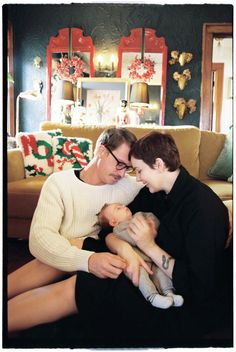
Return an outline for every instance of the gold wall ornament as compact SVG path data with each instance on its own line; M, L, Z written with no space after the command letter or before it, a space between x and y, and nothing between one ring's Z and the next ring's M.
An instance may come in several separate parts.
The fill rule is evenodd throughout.
M189 99L186 103L186 101L184 98L180 97L181 98L176 98L174 102L174 107L176 110L176 112L179 117L179 119L183 119L184 117L184 116L187 112L191 114L192 113L195 111L196 111L196 100L194 99Z
M41 67L42 60L41 59L39 56L36 56L34 59L34 64L35 68L40 69Z
M176 63L177 62L179 62L180 66L184 66L185 64L190 62L192 59L194 54L185 52L179 53L179 51L171 51L171 59L169 60L169 64L172 65Z
M177 81L178 83L179 88L183 91L186 85L187 81L191 79L191 74L189 69L185 69L182 73L182 74L177 73L179 72L174 72L173 77L173 79Z

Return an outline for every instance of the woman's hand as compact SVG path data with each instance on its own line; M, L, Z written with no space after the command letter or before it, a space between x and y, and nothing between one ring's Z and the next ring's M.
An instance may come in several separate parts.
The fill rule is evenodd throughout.
M136 214L131 221L127 230L130 236L135 242L138 247L145 253L152 247L155 246L155 238L157 233L154 222L150 219L147 221L144 217L144 216L140 214Z
M233 235L233 229L232 220L233 218L232 213L229 207L227 208L228 210L229 222L229 226L228 237L226 243L225 248L228 248L230 245L232 241Z

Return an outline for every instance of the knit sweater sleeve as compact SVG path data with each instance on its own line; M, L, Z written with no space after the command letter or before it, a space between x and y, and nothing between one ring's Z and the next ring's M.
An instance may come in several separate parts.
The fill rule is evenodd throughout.
M52 178L49 176L42 189L38 204L33 217L30 231L29 244L30 251L32 255L42 262L57 269L68 272L80 270L88 272L88 259L94 253L92 252L83 250L71 245L68 239L64 237L60 234L60 228L64 214L64 206L59 188Z

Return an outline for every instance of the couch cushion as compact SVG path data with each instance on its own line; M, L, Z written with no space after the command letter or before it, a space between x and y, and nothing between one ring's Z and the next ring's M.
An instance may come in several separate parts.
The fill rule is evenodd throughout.
M16 135L17 144L21 150L23 155L25 172L26 177L42 175L43 176L50 175L53 171L53 164L54 166L52 143L52 136L61 135L61 130L52 130L54 131L40 132L35 132L25 133L21 132Z
M158 126L154 128L146 127L141 126L143 128L137 127L128 127L130 131L134 133L138 139L144 135L154 130L163 133L167 133L171 135L174 139L178 148L182 165L186 168L191 175L197 178L199 177L199 152L200 140L201 134L199 129L193 126Z
M25 179L12 182L8 183L8 217L25 218L32 218L32 216L36 207L41 189L44 183L48 176L38 176L36 177L30 177Z
M233 188L232 183L226 182L228 181L210 179L201 180L201 181L210 187L223 201L226 200L231 200L233 196Z
M62 136L53 137L53 142L54 166L53 172L61 171L72 168L82 168L87 165L92 158L93 154L93 144L91 140L84 138L66 137Z
M213 178L224 180L226 180L231 176L233 171L233 167L232 142L232 127L231 127L228 134L227 135L225 141L224 146L214 165L212 165L208 171L208 175Z
M199 163L200 161L199 178L201 180L207 179L209 178L208 173L209 168L213 165L221 152L224 146L226 135L222 133L218 133L210 131L203 131L202 129L201 134L201 139L199 153Z

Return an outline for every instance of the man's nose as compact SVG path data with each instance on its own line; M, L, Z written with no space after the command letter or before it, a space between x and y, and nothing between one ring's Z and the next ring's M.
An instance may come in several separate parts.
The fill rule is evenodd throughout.
M120 177L124 177L125 173L126 173L126 169L120 169L122 170L117 170L117 172Z

